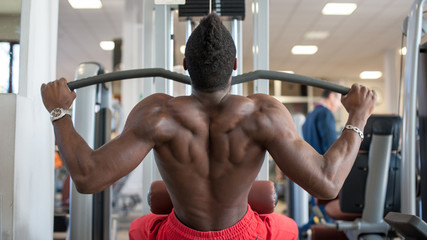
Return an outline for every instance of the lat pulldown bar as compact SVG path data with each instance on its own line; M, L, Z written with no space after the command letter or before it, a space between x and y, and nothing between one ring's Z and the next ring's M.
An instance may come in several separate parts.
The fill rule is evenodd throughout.
M157 77L162 77L186 84L191 84L190 77L185 75L159 68L150 68L146 69L142 69L128 70L103 74L78 80L68 83L68 87L72 90L96 84L114 81L134 78ZM277 80L294 83L316 87L333 91L344 95L349 92L349 88L343 86L317 79L301 75L279 72L263 70L256 70L256 71L232 77L232 85L252 81L258 79L264 79Z

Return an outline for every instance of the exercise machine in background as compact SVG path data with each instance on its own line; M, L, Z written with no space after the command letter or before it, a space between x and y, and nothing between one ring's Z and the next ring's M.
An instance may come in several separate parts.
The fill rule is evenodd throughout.
M403 118L401 155L402 157L400 173L400 209L396 212L391 212L387 214L384 220L395 230L408 239L427 239L426 233L427 207L427 151L425 147L427 144L427 110L426 103L427 87L426 60L427 44L421 45L421 39L427 27L422 24L427 22L423 17L423 12L425 0L415 0L410 10L408 17L404 22L402 28L404 33L407 37L407 53L405 61L403 93ZM377 198L372 199L372 186L368 183L362 208L368 208L363 211L362 220L355 220L351 222L338 223L330 227L345 230L349 239L385 239L387 234L381 233L377 228L376 233L372 232L364 226L366 222L370 224L383 221L382 215L377 215L382 212L382 206L373 210L377 214L368 213L373 209L367 207L373 202L377 202L381 200ZM376 190L384 191L387 187L378 185ZM367 218L366 216L374 216L375 221L372 221L371 217Z

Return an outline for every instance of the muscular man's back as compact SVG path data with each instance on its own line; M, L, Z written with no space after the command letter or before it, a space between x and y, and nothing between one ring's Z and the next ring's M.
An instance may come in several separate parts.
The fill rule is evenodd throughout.
M173 98L162 94L152 96L153 101L148 101L152 104L141 108L141 117L147 113L156 119L155 128L153 134L155 155L158 167L170 193L177 217L185 224L194 229L203 231L224 229L233 225L243 217L247 209L247 197L251 186L256 177L264 159L265 149L259 144L255 138L258 134L254 131L255 120L254 115L260 112L260 106L252 99L240 96L227 95L216 101L205 102L194 96L190 96ZM132 121L139 121L134 116ZM135 126L143 128L145 125Z

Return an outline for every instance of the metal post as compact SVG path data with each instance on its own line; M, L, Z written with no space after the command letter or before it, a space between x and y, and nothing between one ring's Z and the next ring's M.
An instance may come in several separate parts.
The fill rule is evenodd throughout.
M168 60L169 58L168 66L170 71L173 71L174 67L174 42L175 38L174 33L174 10L172 9L170 9L170 14L169 18L170 18L169 30L170 34L169 43L169 49ZM169 88L173 90L173 81L169 81ZM173 94L173 91L172 92Z
M416 85L418 70L418 59L421 36L423 10L424 0L416 0L413 4L409 15L407 37L407 52L405 66L405 76L403 98L403 119L402 142L402 164L401 193L401 212L414 215L416 212L416 187L415 183L416 167L416 114L417 96Z
M169 27L170 38L169 39L169 47L168 58L169 60L168 65L168 69L171 71L175 70L174 69L174 43L175 39L174 32L174 10L171 8L169 8L170 13L169 18L170 18ZM168 94L172 96L173 96L174 92L174 82L170 80L167 80L168 86Z
M142 11L143 21L142 19L143 30L143 34L142 39L143 47L142 51L143 59L143 68L147 68L154 67L155 58L156 52L153 50L156 49L155 40L155 29L154 4L154 0L148 0L142 2L143 7ZM142 214L146 214L150 213L150 207L146 201L144 201L146 194L149 190L151 183L153 180L153 173L156 166L154 160L154 156L153 151L150 151L137 169L140 168L137 173L142 175L138 177L142 183L142 187L141 196L143 200L142 205ZM154 79L152 78L148 81L141 81L140 84L142 92L141 100L155 92Z
M192 32L192 25L191 20L189 17L186 22L186 40L185 42L186 44ZM192 86L186 85L185 88L185 94L187 95L191 95L192 92L191 87ZM188 72L189 71L186 71L187 75L189 75Z
M99 193L93 194L93 219L92 240L108 240L112 239L112 198L113 200L112 191L112 186L110 186ZM94 148L99 148L111 139L111 115L112 85L111 83L97 84L97 96L99 103L99 109L95 116L95 141Z
M363 212L362 218L365 222L372 223L376 223L381 222L384 215L384 206L387 187L390 161L390 155L392 147L392 135L381 135L373 134L369 154L369 173L367 178L365 194L365 206Z
M233 19L232 22L231 28L231 32L236 48L237 68L237 70L233 71L233 76L236 76L242 74L243 65L242 48L242 22L236 19ZM232 94L241 95L243 94L243 88L242 84L236 84L238 85L233 85L231 91Z
M3 240L3 230L2 226L3 212L3 196L0 192L0 240Z
M169 24L174 22L168 19L171 15L170 5L155 5L155 45L156 52L155 55L156 67L162 67L160 68L170 69L174 66L169 66L170 60L170 56L173 56L173 52L169 52L171 43L170 39L173 26ZM171 80L163 78L155 78L154 82L155 84L155 88L157 93L165 93L169 95L173 95L173 83ZM152 157L152 171L153 181L162 179L161 178L157 165Z
M399 80L398 76L399 76L397 68L397 49L386 49L383 56L384 64L384 77L387 84L385 84L385 92L386 100L384 101L386 105L388 113L398 114L399 110L398 108L400 99L396 98L396 96L399 96Z
M92 194L80 194L70 180L70 223L69 230L70 239L92 239ZM95 102L96 86L90 86L88 87L79 89L76 91L77 97L74 103L73 112L73 121L76 130L88 144L92 149L94 146L94 132L95 110ZM76 72L76 79L79 79L91 76L97 75L100 68L99 64L85 63L79 66Z
M253 48L254 54L254 70L264 69L269 70L269 0L253 0L254 18L254 43ZM264 79L265 80L254 80L254 93L260 93L269 94L269 81ZM258 175L257 179L264 180L268 180L269 173L268 164L268 156L266 155L264 163Z
M155 50L156 48L155 57L156 67L171 69L171 66L169 66L170 61L168 57L173 53L169 53L170 47L170 28L173 28L169 24L168 18L170 17L170 9L169 5L155 5ZM155 84L156 92L160 92L170 94L168 95L173 95L173 86L168 79L160 78L155 78Z

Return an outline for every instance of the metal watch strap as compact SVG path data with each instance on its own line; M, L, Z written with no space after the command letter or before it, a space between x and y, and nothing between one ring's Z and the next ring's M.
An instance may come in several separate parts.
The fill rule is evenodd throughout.
M352 130L354 131L360 136L362 140L364 139L364 135L362 131L358 128L352 125L347 125L343 128L346 129Z
M71 116L72 110L70 109L56 108L52 110L50 114L51 120L53 122L62 118L67 114Z

